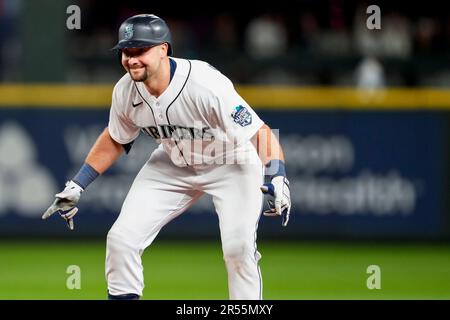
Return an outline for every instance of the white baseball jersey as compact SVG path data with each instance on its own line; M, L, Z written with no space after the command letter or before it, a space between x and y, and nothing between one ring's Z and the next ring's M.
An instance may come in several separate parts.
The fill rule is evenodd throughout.
M197 60L190 60L171 58L175 61L177 66L173 77L168 87L159 97L155 97L150 94L142 82L134 82L127 72L116 85L113 93L109 124L109 131L112 138L120 144L127 144L136 139L141 131L154 138L171 157L172 161L179 166L208 164L220 162L226 156L235 155L246 151L249 139L254 135L263 124L261 119L235 90L233 84L228 78L205 62Z

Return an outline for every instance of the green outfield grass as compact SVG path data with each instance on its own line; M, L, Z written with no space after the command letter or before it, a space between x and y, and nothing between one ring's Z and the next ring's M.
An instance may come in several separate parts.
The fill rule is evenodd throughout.
M259 242L259 250L262 255L261 266L264 283L264 299L450 299L450 245L386 244L330 243ZM0 299L106 299L106 285L104 275L105 242L100 241L84 242L54 241L0 241ZM171 242L159 240L143 254L146 287L143 299L228 299L226 274L219 242ZM368 275L365 271L369 265L378 265L381 269L381 290L370 290L365 286ZM78 265L81 269L81 290L70 290L66 288L67 275L66 270L69 265Z

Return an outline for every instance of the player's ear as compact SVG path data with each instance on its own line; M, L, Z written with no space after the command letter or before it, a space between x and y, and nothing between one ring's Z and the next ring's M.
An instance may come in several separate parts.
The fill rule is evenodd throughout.
M161 51L162 57L168 56L168 43L163 43L161 46L161 50L163 51Z
M123 66L122 61L122 50L117 50L117 59L119 63L120 66Z

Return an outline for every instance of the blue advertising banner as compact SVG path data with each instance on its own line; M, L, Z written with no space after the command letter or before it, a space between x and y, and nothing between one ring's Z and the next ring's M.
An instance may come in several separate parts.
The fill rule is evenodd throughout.
M264 217L260 220L259 237L372 237L419 238L440 237L442 230L441 220L443 215L442 174L444 170L443 141L444 121L439 111L354 111L258 110L261 117L272 129L278 129L286 157L288 177L291 183L292 206L291 220L287 228L281 227L279 219ZM107 125L108 109L6 109L0 109L0 235L17 236L37 235L42 236L63 235L69 237L92 235L104 236L117 217L123 200L136 174L156 146L155 142L145 135L139 137L129 154L120 158L116 165L91 185L82 196L73 232L68 231L62 219L55 217L43 222L40 217L67 180L77 172L97 136ZM161 235L219 236L218 221L211 199L205 196L189 210L162 230Z
M270 126L281 129L281 140L285 149L292 189L296 216L293 217L300 233L323 236L341 234L355 236L424 237L436 235L440 232L440 220L442 209L441 177L443 172L442 135L443 121L440 113L424 112L303 112L288 113L268 112L264 114Z

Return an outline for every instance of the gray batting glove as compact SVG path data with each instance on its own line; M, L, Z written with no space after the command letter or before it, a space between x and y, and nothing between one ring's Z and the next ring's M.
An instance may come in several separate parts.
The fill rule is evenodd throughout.
M263 214L266 216L281 216L282 220L282 226L286 227L289 221L291 206L290 190L289 186L289 182L287 178L283 176L275 176L271 181L271 183L268 183L261 186L261 191L265 194L271 195L275 199L271 200L272 199L268 200L269 210L264 211Z
M73 219L78 210L76 206L84 189L73 181L68 181L64 190L61 192L55 195L56 198L50 207L46 211L43 215L41 219L46 219L52 215L57 211L63 219L65 219L66 223L70 230L74 230L74 223Z

